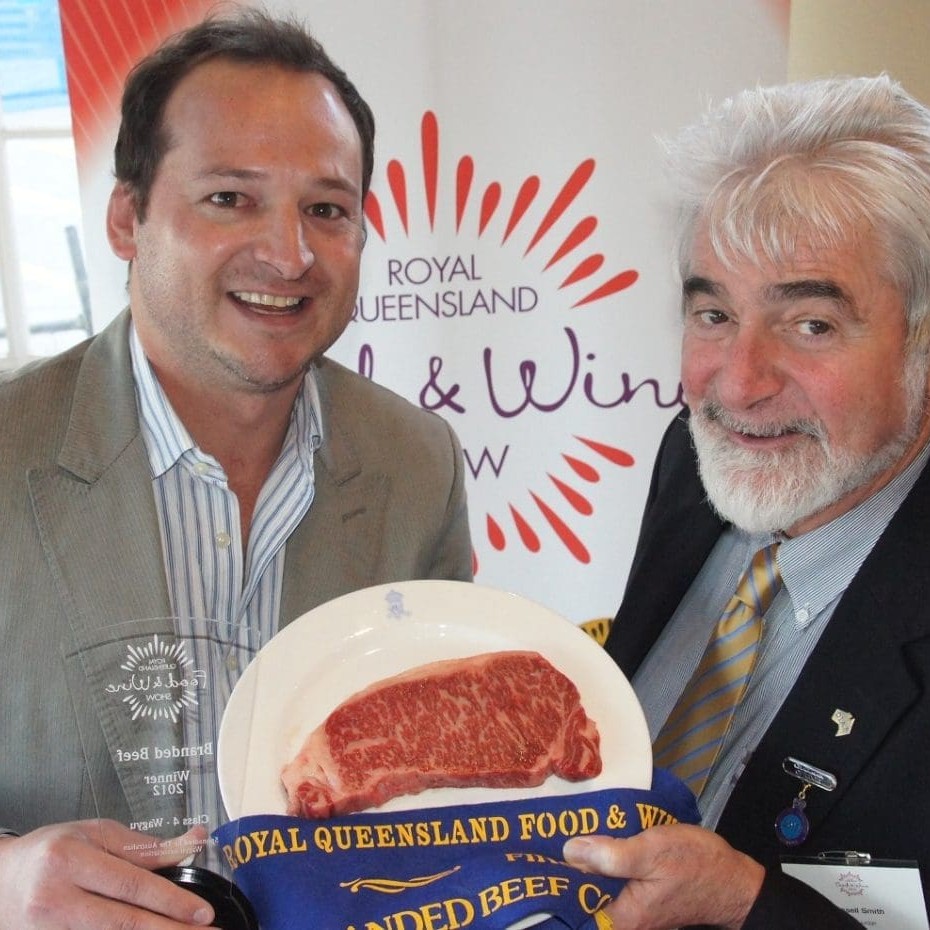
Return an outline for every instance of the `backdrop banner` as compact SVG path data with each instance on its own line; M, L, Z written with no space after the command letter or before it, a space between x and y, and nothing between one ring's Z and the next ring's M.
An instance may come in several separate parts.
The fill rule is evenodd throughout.
M657 140L696 118L707 103L751 85L784 81L787 58L787 0L688 0L471 0L266 0L265 8L304 19L371 104L379 123L362 281L352 320L330 355L450 421L463 442L477 581L526 595L579 622L613 615L621 598L659 437L683 402L678 377L678 304L668 206ZM103 216L112 181L112 152L121 84L130 64L164 36L218 8L213 0L60 0L81 181L95 326L99 328L124 306L126 270L106 244Z

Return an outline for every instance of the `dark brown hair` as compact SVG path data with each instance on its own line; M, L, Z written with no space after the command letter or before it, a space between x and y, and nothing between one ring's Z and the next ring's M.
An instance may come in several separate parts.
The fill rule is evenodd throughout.
M367 192L372 174L375 125L372 112L344 71L332 61L318 41L296 20L275 18L260 10L243 8L231 16L213 17L173 36L135 66L127 78L121 103L121 122L114 152L116 178L132 190L138 217L143 220L156 171L170 143L163 123L166 104L179 82L199 64L217 58L253 63L268 63L297 71L319 73L333 84L354 122L360 137L362 153L362 195Z

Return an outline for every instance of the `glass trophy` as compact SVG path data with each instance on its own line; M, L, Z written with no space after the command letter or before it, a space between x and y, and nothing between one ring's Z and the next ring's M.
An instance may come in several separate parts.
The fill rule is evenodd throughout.
M159 618L131 621L99 627L64 644L70 691L73 699L93 803L99 817L117 821L129 829L125 849L111 849L111 853L144 862L146 855L156 856L160 840L171 839L188 852L179 865L154 870L209 901L217 915L212 926L228 930L259 930L251 905L235 884L210 835L227 819L221 798L217 746L220 723L229 695L243 670L262 644L249 640L249 630L214 620ZM245 772L225 774L231 780L245 777Z

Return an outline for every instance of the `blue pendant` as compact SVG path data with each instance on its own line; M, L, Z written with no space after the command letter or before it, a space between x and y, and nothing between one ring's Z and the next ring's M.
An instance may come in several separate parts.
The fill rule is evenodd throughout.
M810 829L810 823L804 812L806 804L802 797L796 797L792 803L791 807L784 810L776 816L775 827L776 835L781 843L789 847L793 847L801 844L807 839Z

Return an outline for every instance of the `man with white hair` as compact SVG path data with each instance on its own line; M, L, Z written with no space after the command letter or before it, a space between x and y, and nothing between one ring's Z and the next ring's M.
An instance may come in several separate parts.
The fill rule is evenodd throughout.
M659 452L629 583L606 648L633 681L651 726L656 764L676 772L697 794L704 826L662 826L625 841L596 838L569 841L565 856L585 868L631 879L605 912L617 928L836 928L861 926L851 915L781 870L780 856L856 850L880 859L917 860L925 899L930 871L930 794L925 785L925 761L930 729L930 500L928 378L930 335L930 112L885 77L829 80L756 90L729 100L668 147L681 195L680 265L683 291L682 381L688 408L670 427Z

